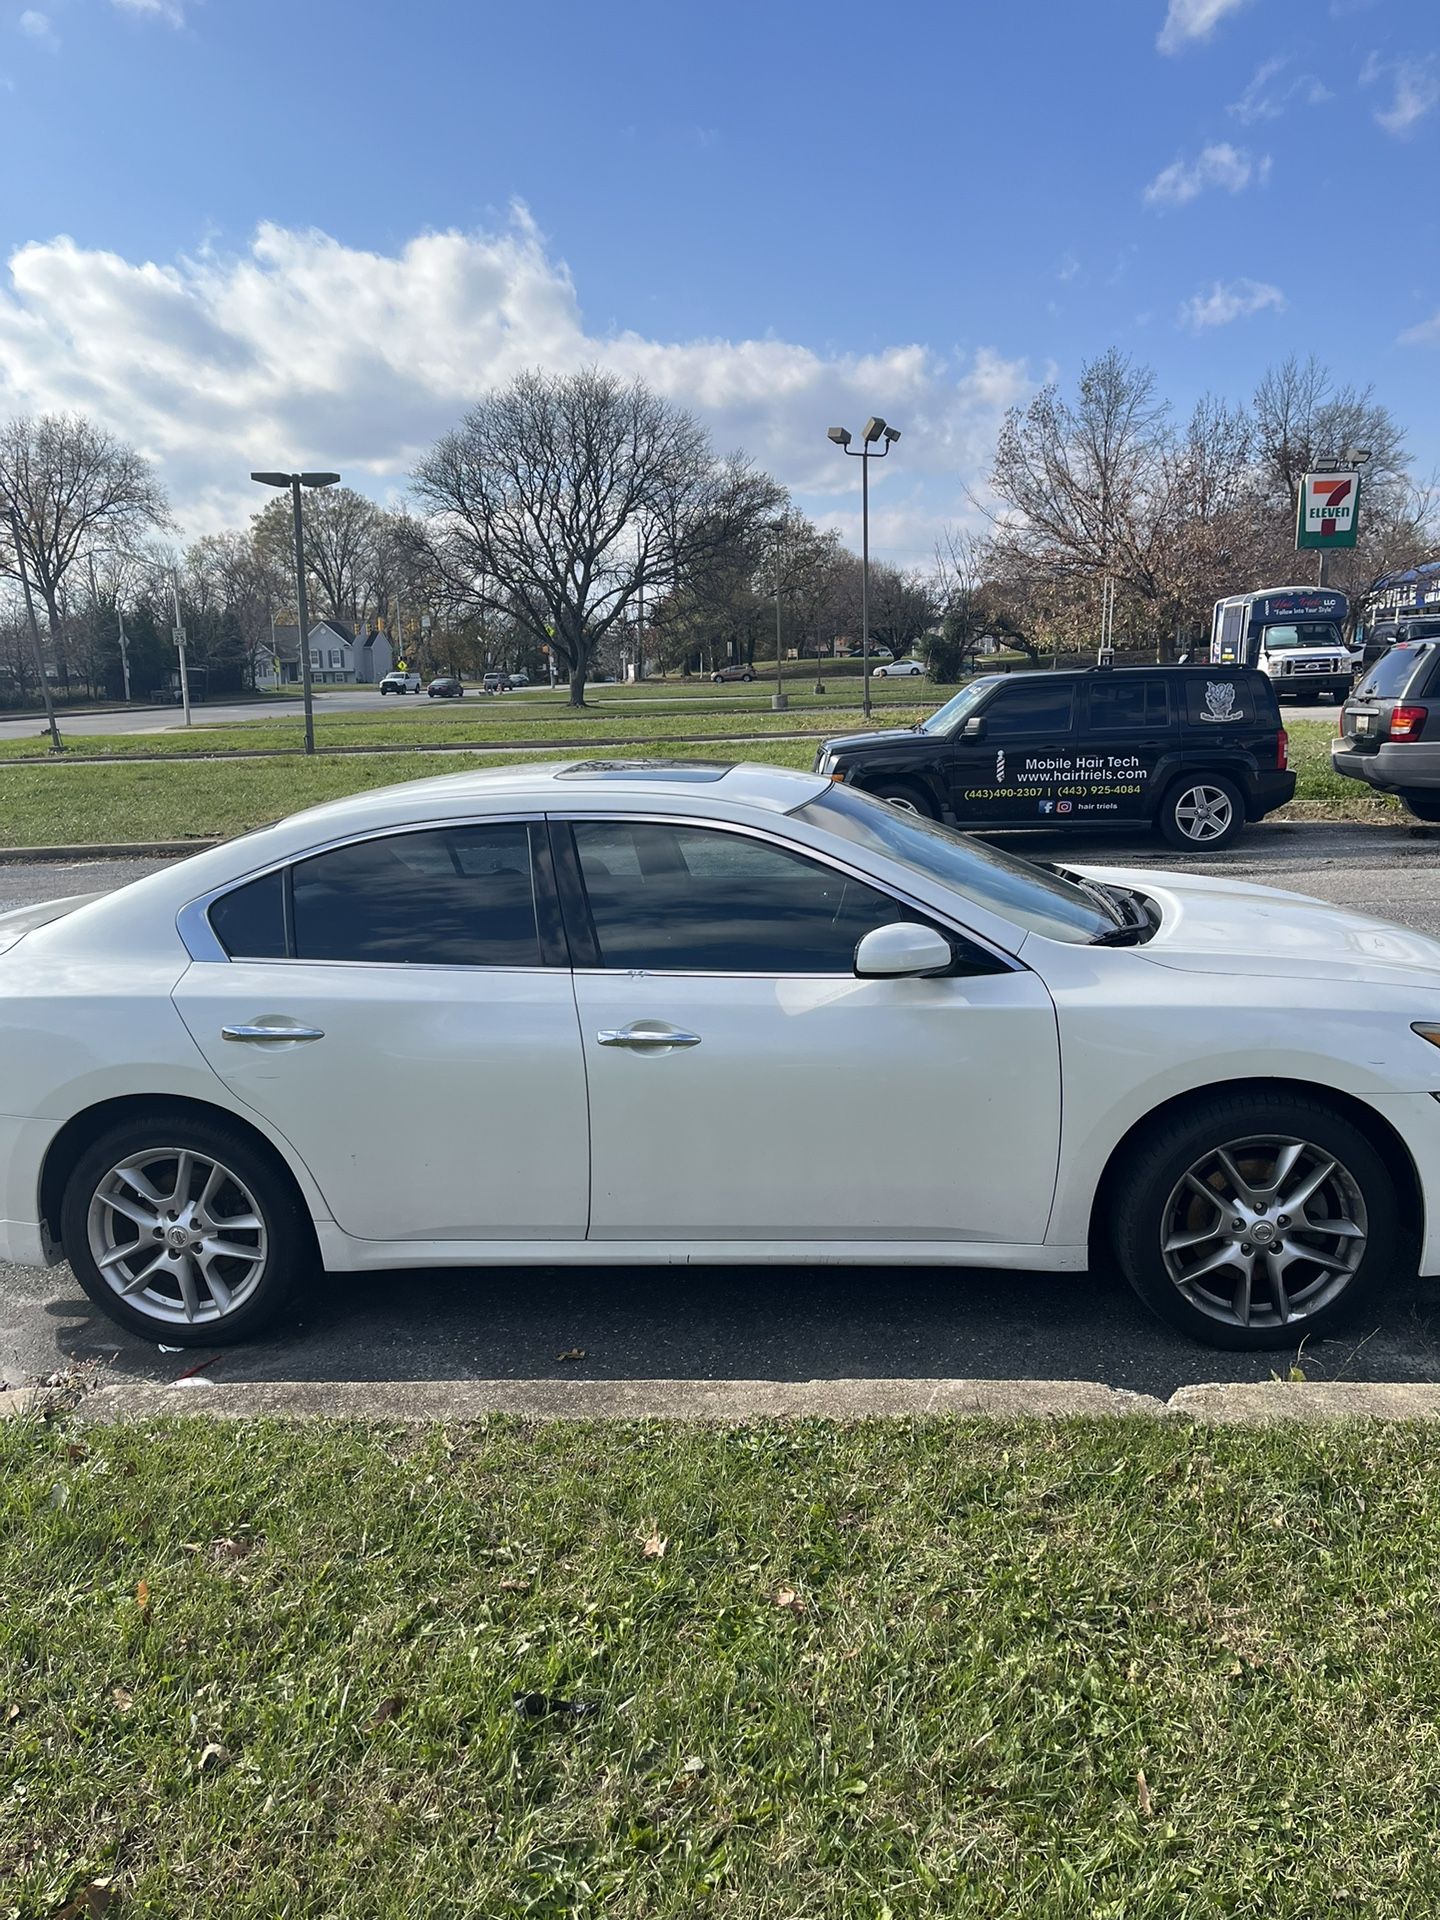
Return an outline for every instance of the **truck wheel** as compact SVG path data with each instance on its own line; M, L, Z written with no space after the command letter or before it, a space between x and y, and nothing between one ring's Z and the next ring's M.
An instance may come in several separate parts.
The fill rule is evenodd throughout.
M904 782L882 783L865 789L873 796L909 812L931 820L938 817L937 811L928 796L922 790Z
M1214 852L1233 842L1245 824L1244 800L1238 788L1226 777L1215 772L1182 777L1164 794L1156 822L1159 831L1169 844L1189 852Z

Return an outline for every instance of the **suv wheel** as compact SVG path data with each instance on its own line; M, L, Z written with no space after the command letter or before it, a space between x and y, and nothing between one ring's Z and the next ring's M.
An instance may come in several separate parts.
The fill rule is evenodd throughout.
M1232 842L1245 824L1244 800L1238 788L1224 775L1211 773L1181 778L1164 795L1156 823L1161 834L1171 845L1189 851L1217 851Z
M1401 796L1408 811L1419 820L1432 823L1440 822L1440 795L1407 793Z
M934 819L938 817L934 805L923 791L903 782L878 784L864 789L874 796L902 809L925 818Z
M1277 1094L1256 1093L1216 1098L1161 1127L1127 1169L1114 1216L1116 1250L1123 1271L1139 1296L1164 1320L1208 1344L1240 1351L1289 1347L1334 1328L1370 1302L1395 1265L1401 1242L1397 1189L1378 1152L1356 1126L1319 1101Z
M141 1337L177 1346L216 1345L250 1336L292 1300L304 1271L314 1262L313 1234L304 1205L281 1171L241 1133L218 1122L158 1107L151 1113L108 1130L80 1156L66 1184L61 1209L62 1242L71 1267L88 1296L116 1322Z

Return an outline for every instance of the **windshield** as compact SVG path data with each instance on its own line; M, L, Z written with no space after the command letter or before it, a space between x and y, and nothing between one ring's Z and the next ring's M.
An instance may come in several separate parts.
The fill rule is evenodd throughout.
M1302 622L1294 624L1268 626L1263 630L1262 639L1265 651L1272 652L1301 647L1334 647L1340 644L1338 630L1329 622Z
M976 679L963 688L934 713L921 723L918 730L928 734L949 734L976 708L984 697L998 682L1002 676L991 674Z
M999 850L985 842L840 784L834 784L820 797L794 810L794 818L896 861L1025 930L1071 944L1091 944L1116 930L1118 916L1104 907L1094 894L1051 870Z
M1370 668L1355 690L1353 698L1401 698L1415 678L1419 668L1427 659L1431 648L1424 646L1417 647L1402 642L1389 650Z

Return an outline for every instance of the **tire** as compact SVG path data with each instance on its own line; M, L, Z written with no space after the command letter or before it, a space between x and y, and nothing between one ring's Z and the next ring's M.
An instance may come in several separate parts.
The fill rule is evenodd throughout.
M863 789L874 797L928 819L938 819L937 811L929 796L922 790L903 781L877 784Z
M743 682L748 684L754 681L755 677L754 673L748 671L742 675Z
M1431 823L1440 823L1440 794L1428 794L1406 793L1400 796L1408 811L1418 820Z
M1169 845L1194 853L1215 852L1231 844L1245 826L1245 804L1240 790L1225 776L1213 773L1183 776L1166 791L1154 824Z
M1373 1305L1401 1257L1405 1239L1395 1184L1376 1148L1354 1124L1317 1098L1260 1091L1229 1096L1219 1094L1162 1125L1124 1170L1112 1215L1115 1247L1122 1270L1137 1294L1160 1318L1203 1343L1232 1350L1258 1351L1298 1346L1302 1339L1322 1336ZM1297 1193L1329 1162L1333 1170L1297 1208L1283 1208L1286 1189ZM1223 1151L1251 1196L1233 1210L1238 1187L1218 1161ZM1294 1150L1293 1171L1283 1172L1283 1157ZM1216 1253L1222 1257L1210 1272L1198 1272ZM1216 1189L1213 1209L1199 1187ZM1345 1235L1320 1230L1344 1225Z
M92 1301L131 1334L172 1346L216 1346L248 1338L296 1301L303 1277L317 1265L313 1229L306 1207L283 1171L238 1128L159 1105L150 1112L107 1130L80 1155L66 1183L61 1208L61 1239L76 1278ZM187 1234L185 1253L165 1248L165 1233ZM123 1296L122 1286L154 1270L154 1281ZM224 1239L215 1230L240 1219L254 1219L259 1230L232 1225ZM151 1245L164 1251L147 1263L138 1250ZM123 1210L100 1198L107 1193L128 1204ZM206 1232L188 1225L198 1213ZM208 1176L212 1168L221 1175L212 1189ZM236 1254L214 1252L217 1240Z

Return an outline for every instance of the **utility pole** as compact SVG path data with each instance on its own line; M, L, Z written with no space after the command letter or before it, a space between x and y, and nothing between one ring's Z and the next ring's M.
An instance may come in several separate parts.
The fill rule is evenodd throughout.
M172 588L175 614L174 637L178 652L180 681L183 710L183 723L188 728L191 724L191 708L188 677L188 665L186 645L186 633L182 620L178 586L178 568L172 567Z
M783 685L781 661L782 644L781 579L781 561L784 521L777 521L775 525L775 604L776 688L772 700L772 709L779 711L786 710L788 703Z
M53 753L62 753L64 746L59 733L54 704L46 674L40 634L25 559L21 523L17 507L12 503L8 509L31 638L33 659L45 708Z

